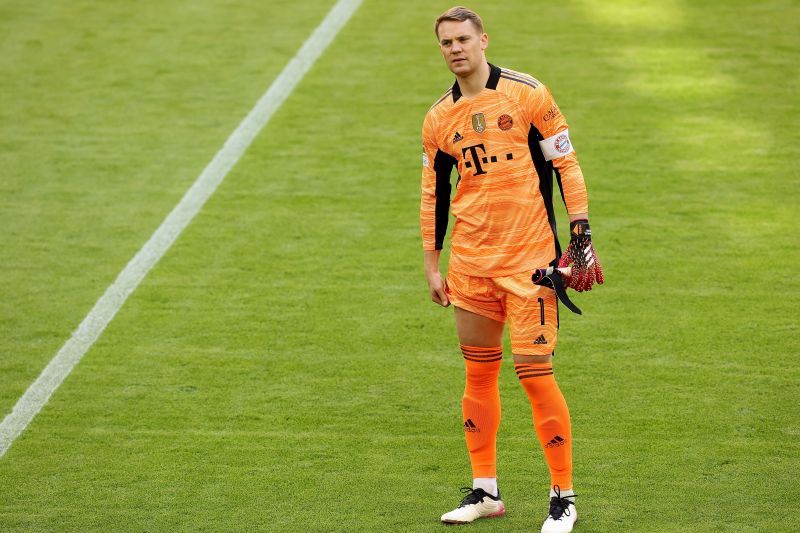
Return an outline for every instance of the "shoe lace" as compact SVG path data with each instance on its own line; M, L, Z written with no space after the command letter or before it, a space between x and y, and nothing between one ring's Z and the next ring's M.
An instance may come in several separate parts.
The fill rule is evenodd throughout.
M488 494L482 489L474 489L470 487L463 487L459 490L465 495L460 504L459 503L459 508L464 507L468 505L476 504L483 501L483 498Z
M556 494L557 495L550 498L550 505L549 514L554 520L558 520L563 516L570 516L569 506L574 504L574 501L570 499L578 495L576 494L566 496L562 498L560 488L557 484L553 488Z

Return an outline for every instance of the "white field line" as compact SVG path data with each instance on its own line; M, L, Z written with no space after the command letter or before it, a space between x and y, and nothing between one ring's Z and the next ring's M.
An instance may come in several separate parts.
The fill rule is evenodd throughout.
M0 458L4 455L15 440L25 429L100 335L141 281L166 252L211 196L257 135L361 4L361 0L339 0L243 120L172 211L97 302L93 308L39 376L31 385L0 424Z

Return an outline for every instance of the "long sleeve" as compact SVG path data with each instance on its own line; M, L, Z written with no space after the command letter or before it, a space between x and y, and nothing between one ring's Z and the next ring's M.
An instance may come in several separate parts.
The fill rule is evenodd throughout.
M435 137L432 117L428 114L425 119L422 134L423 144L420 218L423 246L423 250L438 250L442 249L449 218L450 196L451 192L450 175L455 164L455 159L439 149Z
M568 214L588 213L588 200L584 177L576 156L569 134L567 122L546 86L541 85L535 91L531 91L529 107L532 114L530 118L531 122L541 134L542 140L538 141L546 160L552 163L562 191Z

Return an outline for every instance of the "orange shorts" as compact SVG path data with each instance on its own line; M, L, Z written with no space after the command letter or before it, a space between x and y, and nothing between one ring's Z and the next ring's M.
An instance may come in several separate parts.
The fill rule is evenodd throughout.
M557 298L553 289L532 284L531 273L527 272L501 277L487 278L470 276L455 272L449 272L446 279L446 292L451 302L457 307L503 323L508 321L513 355L552 355L557 342L558 326L558 315Z

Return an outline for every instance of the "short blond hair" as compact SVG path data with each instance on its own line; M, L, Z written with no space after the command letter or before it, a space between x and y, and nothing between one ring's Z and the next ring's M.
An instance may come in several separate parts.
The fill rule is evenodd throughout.
M484 30L482 19L477 13L463 6L454 6L443 13L435 20L435 33L438 39L438 28L441 23L445 21L451 21L462 22L467 20L471 21L480 33L483 34Z

